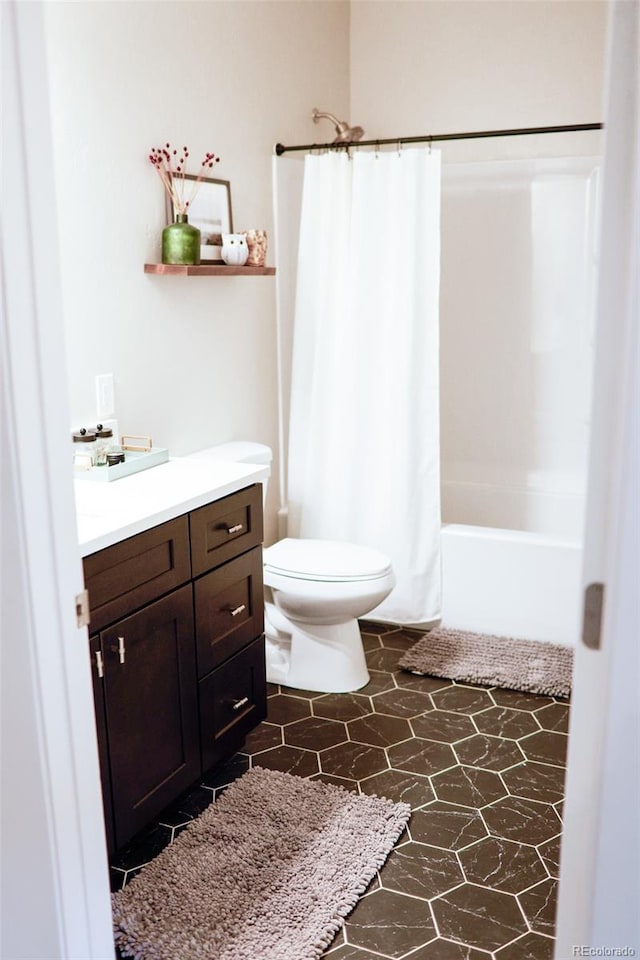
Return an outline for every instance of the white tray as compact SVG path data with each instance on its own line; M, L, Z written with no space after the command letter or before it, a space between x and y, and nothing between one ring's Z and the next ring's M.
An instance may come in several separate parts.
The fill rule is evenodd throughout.
M95 482L110 482L139 472L168 461L169 457L169 452L167 448L153 447L149 452L125 451L125 462L111 466L106 466L93 467L87 470L74 469L74 478Z

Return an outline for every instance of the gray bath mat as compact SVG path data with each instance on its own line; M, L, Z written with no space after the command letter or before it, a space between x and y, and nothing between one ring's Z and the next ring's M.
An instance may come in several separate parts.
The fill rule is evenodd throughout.
M122 890L112 895L115 940L122 954L141 960L313 960L320 957L392 849L410 817L410 805L372 796L359 796L340 787L256 767L235 782Z
M440 628L429 632L402 656L398 663L401 668L414 673L566 698L571 690L573 647L543 642L516 639L450 629Z

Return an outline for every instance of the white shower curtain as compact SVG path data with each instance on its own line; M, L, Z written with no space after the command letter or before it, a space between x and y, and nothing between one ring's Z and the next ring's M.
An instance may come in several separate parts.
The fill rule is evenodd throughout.
M293 347L288 469L289 536L349 541L383 550L391 559L398 583L393 592L370 616L378 620L418 625L440 617L440 544L438 326L440 225L440 154L418 149L401 152L309 155L305 159Z

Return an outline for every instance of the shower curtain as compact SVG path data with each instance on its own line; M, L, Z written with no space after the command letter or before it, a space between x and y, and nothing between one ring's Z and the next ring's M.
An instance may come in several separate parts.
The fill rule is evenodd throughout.
M349 541L383 550L391 559L398 583L389 598L370 614L372 619L419 625L440 617L440 544L438 323L440 229L440 154L421 149L390 153L330 153L305 157L292 357L288 467L288 535Z

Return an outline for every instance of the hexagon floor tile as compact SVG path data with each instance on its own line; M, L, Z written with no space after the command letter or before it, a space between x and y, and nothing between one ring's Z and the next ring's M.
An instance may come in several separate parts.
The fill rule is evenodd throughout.
M401 718L388 716L381 714L376 713L347 722L347 727L350 739L360 743L385 747L400 743L412 737L411 729L407 720Z
M114 857L111 866L112 890L121 888L232 782L251 766L264 766L411 804L410 824L323 956L339 960L552 960L569 704L561 699L411 674L398 668L397 661L422 634L393 624L360 623L371 680L363 690L348 694L325 694L268 684L268 718L249 734L242 751L208 773Z
M419 810L413 812L409 824L409 831L412 839L453 851L461 850L473 843L487 836L487 830L479 810L436 801Z
M420 716L414 717L411 724L416 737L446 743L455 743L477 735L475 726L471 719L463 715L442 710L431 710Z
M321 751L319 755L322 772L355 780L360 780L389 768L383 748L353 742L349 742Z
M480 809L506 795L506 791L503 782L498 774L489 770L474 767L458 765L432 777L432 784L438 799L463 806Z
M432 907L439 930L445 936L477 948L492 951L508 943L528 931L527 924L514 896L469 884L465 884L433 901Z
M535 848L522 844L493 837L488 837L483 840L460 852L459 857L466 879L471 883L489 887L505 892L517 894L548 878L545 868Z
M379 889L367 896L362 898L347 918L345 925L345 935L348 943L379 953L384 949L384 956L399 958L434 939L436 932L429 904L426 900L383 889Z
M404 892L423 899L429 899L455 887L463 883L463 876L455 853L412 841L399 846L394 852L394 856L389 858L380 872L380 878L383 888L400 892Z

